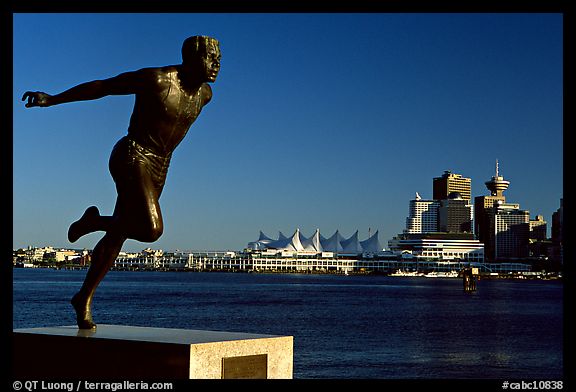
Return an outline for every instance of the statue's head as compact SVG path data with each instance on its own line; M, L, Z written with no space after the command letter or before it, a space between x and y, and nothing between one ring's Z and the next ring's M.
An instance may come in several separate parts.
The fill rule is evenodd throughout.
M182 58L184 66L193 68L202 74L200 75L208 82L214 82L220 69L220 64L221 54L218 40L207 36L192 36L185 40L182 47Z

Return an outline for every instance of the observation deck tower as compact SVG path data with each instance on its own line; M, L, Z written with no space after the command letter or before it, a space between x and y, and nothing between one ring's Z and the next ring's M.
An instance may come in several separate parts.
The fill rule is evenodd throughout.
M502 176L499 175L499 169L498 160L496 160L495 171L495 176L492 177L490 181L485 182L486 187L490 190L492 196L496 196L503 197L503 192L507 189L511 182L505 180Z

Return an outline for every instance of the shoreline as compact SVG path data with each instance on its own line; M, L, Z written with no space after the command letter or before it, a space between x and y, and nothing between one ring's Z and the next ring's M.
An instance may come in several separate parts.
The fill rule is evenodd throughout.
M462 279L462 276L452 277L439 276L435 277L425 276L423 271L420 275L393 275L394 272L387 273L378 271L356 271L347 273L342 271L330 271L296 270L291 271L283 270L255 270L251 269L247 270L233 269L164 269L160 268L154 269L141 269L113 268L109 271L134 272L177 272L192 273L196 272L213 273L234 273L275 274L323 275L348 276L387 276L393 278L414 278L437 279ZM479 281L484 280L556 280L563 281L563 276L561 272L511 272L509 273L480 273L477 277ZM42 269L87 271L90 266L20 266L13 266L13 269Z

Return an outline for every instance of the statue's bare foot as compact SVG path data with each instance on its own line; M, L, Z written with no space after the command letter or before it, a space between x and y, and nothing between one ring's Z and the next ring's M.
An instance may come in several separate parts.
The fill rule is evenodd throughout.
M99 210L96 206L88 207L80 219L70 225L68 232L68 238L71 243L75 242L84 235L94 231L93 229L95 222L100 216Z
M71 303L75 310L76 314L77 324L79 329L95 329L97 327L92 318L91 312L89 304L81 299L79 293L75 294L71 300Z

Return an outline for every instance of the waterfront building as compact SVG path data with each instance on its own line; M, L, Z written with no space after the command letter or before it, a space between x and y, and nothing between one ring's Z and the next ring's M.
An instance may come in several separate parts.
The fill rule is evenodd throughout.
M58 263L66 261L71 261L75 259L78 259L87 254L87 250L81 254L74 250L62 249L54 250L44 253L44 258L51 259Z
M30 246L29 246L26 251L26 257L27 261L34 263L40 262L44 260L46 254L50 254L54 252L54 248L49 246L50 247L44 247L38 248Z
M160 256L147 256L144 252L136 257L124 255L118 257L113 268L119 270L202 271L274 272L327 273L345 274L352 273L382 273L389 274L398 270L427 272L432 271L460 271L465 268L474 267L486 273L530 272L530 265L522 263L507 263L487 264L482 262L482 247L477 245L477 252L461 249L466 240L461 240L458 245L458 241L444 241L442 245L447 248L443 250L436 247L436 252L445 253L440 257L430 254L425 257L419 257L419 252L410 250L394 251L383 251L376 253L365 253L354 255L345 255L334 252L293 251L273 249L258 250L248 249L239 252L227 251L198 251L174 253L165 253ZM429 253L434 251L432 247L427 247ZM448 246L452 249L451 253L447 250Z
M131 254L122 254L117 257L114 264L114 269L119 270L149 270L172 271L182 271L188 269L190 265L190 253L170 254L165 254L161 251L155 252L151 252L148 249L137 255Z
M430 261L459 261L476 262L480 263L484 262L484 244L475 239L473 233L451 233L435 232L437 233L401 234L389 241L388 244L391 252L409 252L415 259Z
M417 191L415 199L409 201L409 214L406 220L406 228L403 233L417 233L438 232L438 209L441 203L437 200L423 200Z
M366 240L360 241L358 237L358 229L353 235L348 238L341 237L338 229L331 237L326 238L321 235L318 228L311 237L305 237L298 228L291 237L287 237L280 232L278 239L274 240L267 236L261 230L259 240L248 243L247 248L253 250L271 250L291 253L295 252L315 254L326 252L354 255L366 253L377 253L383 251L378 238L378 230Z
M493 273L528 272L531 268L530 264L520 263L507 263L487 264L482 262L482 246L472 241L471 245L476 246L476 251L468 251L468 258L463 251L461 257L449 257L432 259L418 257L416 253L406 250L401 252L393 251L383 251L375 255L343 256L333 252L311 253L277 251L273 249L263 250L255 250L247 249L241 252L194 252L190 254L188 269L194 271L206 270L215 271L272 272L327 273L345 274L350 273L383 273L388 274L399 270L427 272L434 271L460 271L465 268L474 267L485 273ZM458 246L454 241L453 253L458 253L464 241Z
M443 175L440 177L433 178L433 199L438 200L443 200L448 199L450 194L454 192L458 192L464 200L471 200L471 178L462 177L462 175L454 173L450 171L445 171Z

